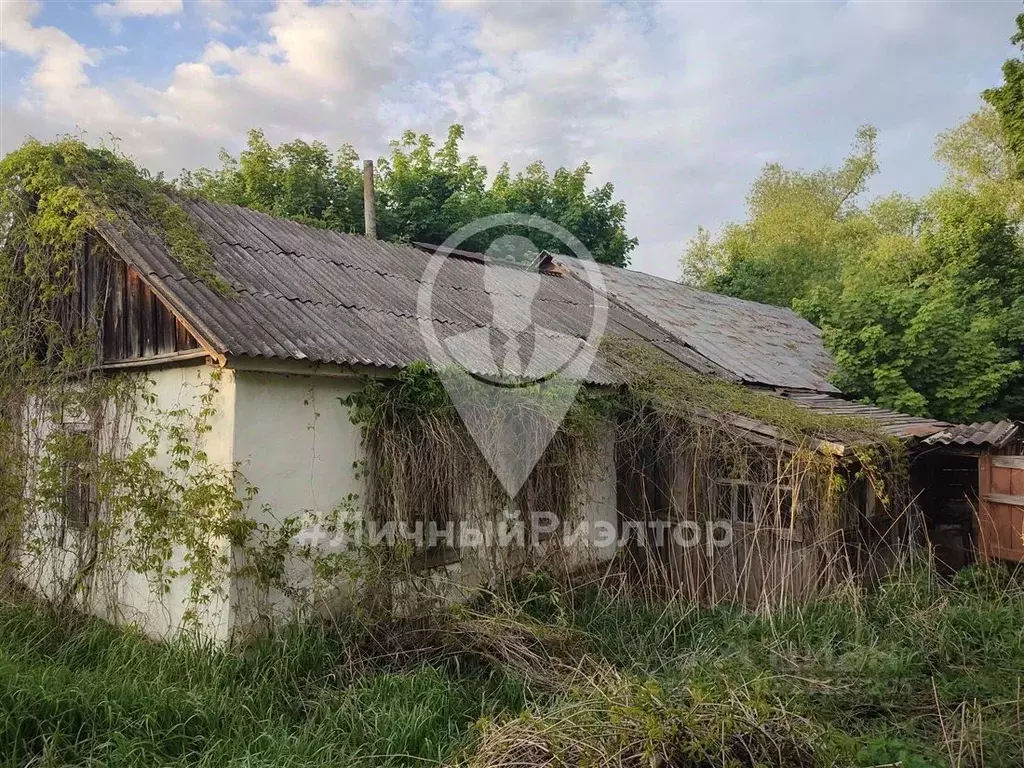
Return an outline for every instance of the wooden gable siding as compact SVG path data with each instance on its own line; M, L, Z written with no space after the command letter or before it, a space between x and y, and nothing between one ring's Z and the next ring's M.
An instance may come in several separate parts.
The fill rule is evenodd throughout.
M159 297L151 289L135 268L129 265L100 244L91 241L85 250L79 273L78 314L94 327L100 325L99 341L101 362L105 364L147 359L202 350L198 341Z

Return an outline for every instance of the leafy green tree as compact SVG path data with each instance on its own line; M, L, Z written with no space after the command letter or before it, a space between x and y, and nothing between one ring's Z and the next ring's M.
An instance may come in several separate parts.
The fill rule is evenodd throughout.
M840 168L808 172L788 170L776 163L766 165L754 183L747 199L749 217L746 223L727 225L718 241L712 241L706 230L700 230L682 258L683 279L700 287L764 303L789 306L795 298L805 295L815 286L836 284L840 276L844 255L859 249L867 233L862 214L854 204L877 169L874 128L866 125L857 132L853 151Z
M1007 60L1003 66L1004 83L1000 86L983 91L983 97L998 113L1007 144L1015 159L1015 171L1018 176L1024 176L1024 61L1015 58ZM1024 49L1024 13L1016 17L1017 30L1010 39L1011 43Z
M261 130L249 130L246 148L237 158L222 150L220 154L221 167L216 170L183 171L176 183L183 190L215 201L241 205L275 215L349 232L360 231L363 225L362 177L358 165L358 157L351 145L344 145L332 156L324 143L296 140L273 148Z
M626 204L615 200L613 184L608 183L588 189L591 171L586 162L574 170L560 168L551 175L539 161L514 176L505 164L489 185L487 169L473 156L462 158L460 148L465 133L460 125L452 125L444 143L438 147L429 135L406 132L401 139L390 143L390 156L377 161L378 236L395 241L441 243L463 226L485 215L510 212L538 215L560 224L582 241L597 261L624 267L638 241L626 234ZM220 168L183 172L177 183L181 189L216 201L233 203L308 223L353 233L363 232L362 178L356 153L346 144L333 157L325 145L298 140L273 147L261 131L251 130L246 148L236 157L222 150ZM558 240L533 231L525 232L538 248L566 250ZM492 230L461 245L466 249L485 249L500 232Z
M901 233L880 228L873 245L846 265L841 287L833 292L818 292L793 302L796 309L820 325L838 366L835 382L846 394L901 411L958 421L1024 416L1022 349L1024 335L1024 266L1013 223L966 190L942 189L926 200L917 219Z
M378 202L379 234L386 239L440 244L461 227L479 217L496 211L488 195L486 185L487 169L473 156L463 160L460 156L459 146L464 134L462 126L452 125L444 144L437 149L430 135L406 132L400 141L391 141L391 157L378 161Z
M507 164L503 164L490 190L490 197L497 210L536 215L555 222L580 239L587 247L595 261L616 266L626 266L629 262L629 253L637 246L637 239L629 237L625 229L626 209L624 201L614 201L614 186L609 182L588 191L587 185L591 172L589 164L583 163L573 171L561 167L551 175L542 163L538 161L527 166L524 171L512 176ZM565 247L559 240L529 232L538 247L564 252Z
M939 135L936 145L935 157L947 167L947 186L967 190L975 194L994 210L999 211L1015 222L1024 223L1024 176L1018 174L1016 161L1003 129L1002 123L995 109L986 105L958 126Z

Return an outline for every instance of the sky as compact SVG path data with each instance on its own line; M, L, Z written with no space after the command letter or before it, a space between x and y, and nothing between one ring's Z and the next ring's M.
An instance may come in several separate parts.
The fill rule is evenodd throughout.
M175 177L183 167L216 166L220 147L237 153L249 128L262 127L270 140L319 139L333 147L350 142L364 158L386 154L389 141L409 129L443 137L450 123L466 126L465 152L478 155L493 173L504 159L516 170L539 158L551 169L590 162L595 182L611 181L628 208L627 229L640 240L631 267L666 277L677 278L679 257L700 224L714 231L744 216L746 191L766 161L807 169L841 163L860 124L877 126L880 169L869 194L899 191L919 196L943 181L943 170L932 158L934 138L980 107L980 90L998 83L1021 2L638 2L368 2L121 0L90 2L0 0L0 153L16 148L28 134L44 140L70 131L96 142L112 136L142 165Z

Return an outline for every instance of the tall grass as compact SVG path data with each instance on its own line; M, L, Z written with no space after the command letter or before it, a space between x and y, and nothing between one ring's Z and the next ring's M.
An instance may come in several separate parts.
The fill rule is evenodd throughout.
M1024 665L1024 577L1003 566L963 570L951 584L940 581L927 566L903 570L870 594L854 593L765 616L756 616L728 606L710 610L668 606L660 609L640 608L592 594L577 603L571 619L590 632L604 657L639 677L659 680L664 686L685 688L713 701L727 701L741 692L747 702L772 713L815 724L820 740L819 757L827 763L873 766L1024 766L1024 724L1022 720Z
M951 585L939 582L926 568L908 571L869 594L846 595L773 615L757 616L727 606L707 611L675 603L643 606L596 590L562 593L543 579L522 592L514 606L481 606L470 622L461 614L443 655L413 654L408 663L351 662L365 644L355 630L320 626L287 632L235 653L181 643L161 646L93 620L62 621L25 601L0 604L0 763L5 765L408 766L466 762L475 765L642 765L646 766L787 765L1024 766L1021 678L1024 674L1024 582L1003 568L963 571ZM494 647L496 636L518 643L530 627L543 639L572 637L563 660L531 648L528 665ZM579 668L579 678L554 687L537 684L545 675L532 664ZM403 624L391 623L385 647L402 643Z
M269 639L239 655L186 645L156 646L131 633L115 630L93 620L67 630L34 607L21 605L0 608L0 762L7 764L137 766L170 765L205 765L290 766L356 764L388 766L437 763L466 739L468 727L481 716L523 708L525 691L519 682L481 670L426 666L403 673L380 673L345 682L338 673L346 652L344 638L323 628L309 628Z

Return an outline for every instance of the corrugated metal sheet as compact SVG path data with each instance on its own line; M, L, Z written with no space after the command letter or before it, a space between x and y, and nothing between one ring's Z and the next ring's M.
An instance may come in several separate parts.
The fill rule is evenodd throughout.
M673 281L629 270L602 266L604 281L609 296L656 324L679 341L747 383L829 392L838 392L828 381L835 365L823 346L819 329L790 310L697 290ZM564 262L578 276L585 279L582 269L569 258Z
M887 433L903 439L918 440L926 445L989 448L1001 448L1020 438L1023 433L1020 423L1010 421L975 423L968 425L953 425L947 422L908 415L875 406L852 402L826 394L780 390L778 394L804 407L825 413L870 419L877 424Z
M985 447L1002 448L1021 438L1024 433L1020 422L1001 421L952 426L925 439L924 442L930 445Z
M121 255L147 277L216 352L230 356L264 357L397 368L428 357L420 331L417 299L431 255L413 247L308 227L239 207L184 199L182 203L210 245L216 269L238 294L227 299L181 269L159 238L129 221L101 227L101 233ZM516 320L493 312L494 295L522 295L521 270L499 267L486 284L480 258L447 257L433 284L430 317L442 338L480 328L503 330ZM543 275L530 307L531 319L541 331L585 340L590 330L595 298L591 287L569 277ZM624 309L610 303L605 332L651 342L696 371L727 377L726 371L674 339L668 332ZM598 359L585 378L591 383L610 384L618 380L610 365ZM471 356L477 363L472 372L495 376L489 348Z

